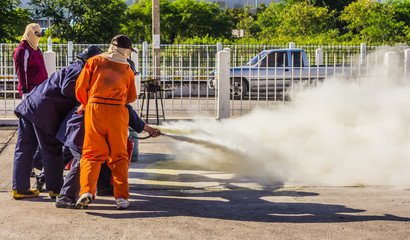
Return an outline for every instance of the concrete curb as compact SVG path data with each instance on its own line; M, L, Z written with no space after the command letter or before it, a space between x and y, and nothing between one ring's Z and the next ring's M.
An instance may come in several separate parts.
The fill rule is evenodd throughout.
M2 118L4 119L0 119L0 126L5 126L10 125L17 126L18 124L18 118Z

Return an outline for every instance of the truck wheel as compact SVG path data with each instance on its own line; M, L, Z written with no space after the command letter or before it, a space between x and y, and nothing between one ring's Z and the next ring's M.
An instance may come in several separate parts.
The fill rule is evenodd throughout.
M248 87L247 82L245 79L236 78L232 81L232 78L231 80L231 89L230 89L232 97L235 100L240 100L241 98L243 99L246 95L248 91Z

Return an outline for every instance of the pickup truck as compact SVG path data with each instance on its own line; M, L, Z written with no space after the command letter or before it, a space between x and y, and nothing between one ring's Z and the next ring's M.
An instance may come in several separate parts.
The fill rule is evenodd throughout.
M322 80L326 77L338 74L345 76L351 76L352 72L351 66L315 66L309 65L306 53L303 49L276 49L272 50L266 50L261 52L256 56L251 59L248 63L243 66L230 68L231 94L233 99L241 99L248 95L249 91L253 92L274 90L275 91L282 91L296 83L302 81L316 82ZM211 89L216 89L217 85L217 70L210 73L211 76L208 82Z

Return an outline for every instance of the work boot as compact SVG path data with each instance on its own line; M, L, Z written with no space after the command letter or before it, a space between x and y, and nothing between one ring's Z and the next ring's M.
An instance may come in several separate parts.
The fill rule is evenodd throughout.
M56 197L56 201L55 206L58 208L62 208L77 209L76 204L76 202L74 198L70 196L66 195L60 195Z
M40 177L36 177L36 180L32 187L33 188L35 188L39 190L40 193L41 191L42 190L45 183L45 178Z
M93 195L90 193L84 193L84 195L83 193L79 199L78 199L76 203L76 207L80 209L87 209L89 204L92 202Z
M12 190L12 196L15 200L19 200L25 198L29 198L36 197L38 196L40 192L35 188L31 188L33 189L23 190Z
M127 209L128 208L130 204L129 200L122 198L118 198L116 199L117 209L119 210L123 209Z
M58 195L59 197L59 193L54 193L53 191L49 191L49 194L50 198L55 199Z

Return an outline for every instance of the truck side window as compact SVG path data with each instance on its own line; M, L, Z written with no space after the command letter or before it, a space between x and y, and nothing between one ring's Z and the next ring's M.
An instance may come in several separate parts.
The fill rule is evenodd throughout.
M259 67L266 67L266 59L268 58L264 58L260 63Z
M266 67L268 64L268 67L283 67L284 65L287 66L287 53L277 52L275 53L271 53L261 61L260 66L261 67ZM275 60L275 55L276 57L276 63ZM285 57L285 61L284 59Z
M262 53L256 56L257 58L258 56L258 60L257 61L261 60L260 65L259 63L259 67L266 67L266 61L267 57L266 56L266 52L262 52Z
M292 61L293 61L292 63L294 67L298 67L303 66L303 61L302 63L303 58L302 57L302 52L292 52Z
M285 52L283 53L277 53L276 56L276 67L285 67L283 66L287 67L288 66L287 53ZM274 61L273 62L274 64Z
M268 56L268 66L271 67L275 67L275 55L274 53L270 53Z

